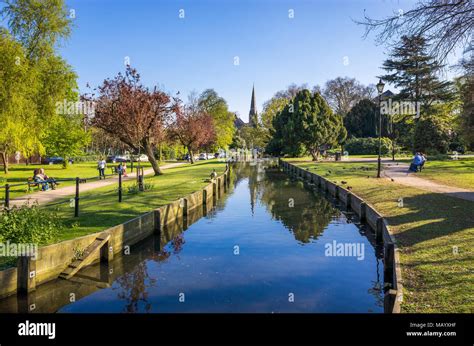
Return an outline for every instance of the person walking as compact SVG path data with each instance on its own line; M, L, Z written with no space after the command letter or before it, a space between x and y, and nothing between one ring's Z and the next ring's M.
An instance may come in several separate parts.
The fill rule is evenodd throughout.
M97 166L99 173L99 180L104 179L105 179L105 174L106 162L102 157L98 162L98 166Z

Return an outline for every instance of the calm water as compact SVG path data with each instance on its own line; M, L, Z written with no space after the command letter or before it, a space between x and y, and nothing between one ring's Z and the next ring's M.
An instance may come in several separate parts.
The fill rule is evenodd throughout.
M151 237L131 249L130 255L117 256L109 268L97 265L83 270L75 282L57 281L43 285L37 289L37 312L301 312L383 312L383 294L380 289L383 276L383 266L365 232L350 213L343 213L324 197L304 189L301 182L291 181L284 174L273 168L265 169L264 165L240 164L234 171L233 185L228 193L222 196L213 210L204 211L199 208L191 213L186 226L165 230L160 237ZM339 253L340 256L328 256L327 248L335 244L354 244L360 251L356 253ZM11 301L2 307L11 306ZM74 298L71 304L71 292Z

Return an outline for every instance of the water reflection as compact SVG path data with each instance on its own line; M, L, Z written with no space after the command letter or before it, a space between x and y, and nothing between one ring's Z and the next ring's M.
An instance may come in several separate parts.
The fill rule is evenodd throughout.
M232 183L226 194L221 194L215 208L211 209L209 205L189 211L187 218L174 222L163 230L159 236L153 236L132 247L130 255L117 256L106 271L100 264L86 268L72 281L60 280L43 285L37 289L35 301L38 312L240 312L382 312L383 304L380 275L384 268L379 264L378 251L352 214L345 215L328 199L304 188L300 182L292 181L269 164L252 165L243 163L236 166L232 173ZM361 261L353 257L329 257L325 255L325 245L334 242L365 244L365 259ZM0 302L0 311L17 312L20 305L14 296ZM72 303L69 298L69 292L74 292L77 299Z

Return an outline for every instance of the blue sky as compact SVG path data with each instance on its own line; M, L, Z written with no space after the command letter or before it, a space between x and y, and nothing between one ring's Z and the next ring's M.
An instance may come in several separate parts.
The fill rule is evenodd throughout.
M382 72L379 68L385 57L386 48L374 45L374 38L362 39L364 28L354 23L352 19L362 19L365 8L369 16L382 17L400 9L405 11L413 6L414 1L384 0L215 0L170 1L160 0L66 0L67 6L75 11L74 27L71 38L60 47L60 52L78 73L80 90L84 93L87 81L93 87L124 69L124 60L128 56L132 65L142 74L143 82L149 86L158 85L170 93L180 92L183 96L194 90L199 92L207 88L213 88L228 101L230 110L237 111L244 121L248 119L252 84L255 83L258 110L277 91L292 83L324 84L326 80L341 76L355 77L365 84L376 83L376 76ZM294 19L289 18L289 9L294 10ZM234 65L234 57L239 57L239 66ZM179 17L180 9L184 10L184 18Z

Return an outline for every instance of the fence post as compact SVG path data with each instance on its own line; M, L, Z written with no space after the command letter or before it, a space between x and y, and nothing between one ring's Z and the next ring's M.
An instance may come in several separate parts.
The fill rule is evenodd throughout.
M10 205L10 186L11 185L7 184L5 186L5 209L9 209Z
M76 183L75 200L75 212L74 216L77 217L79 217L79 188L80 178L78 177L76 177Z
M144 190L144 169L142 166L140 170L137 170L138 179L139 191L143 192Z
M119 198L119 202L122 202L122 171L119 171L119 186L118 190Z

